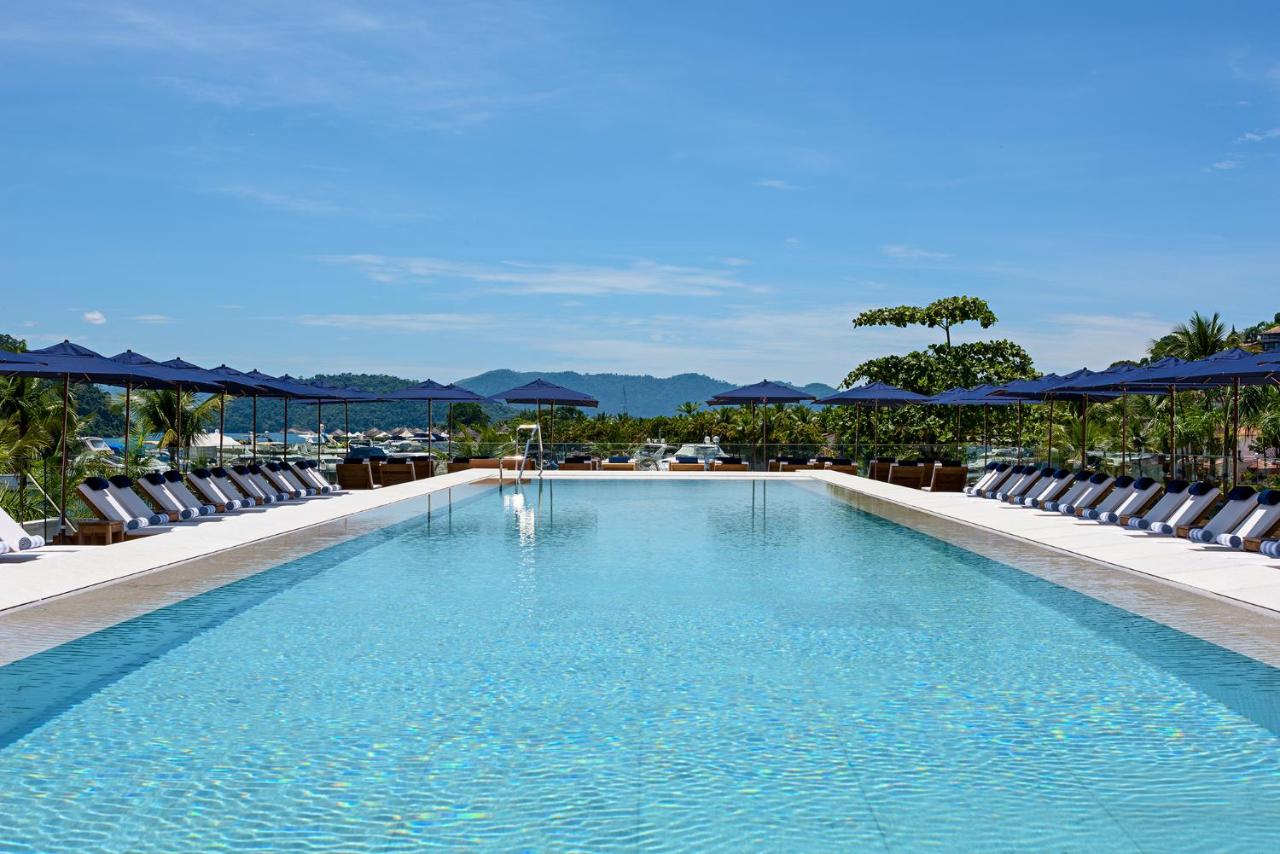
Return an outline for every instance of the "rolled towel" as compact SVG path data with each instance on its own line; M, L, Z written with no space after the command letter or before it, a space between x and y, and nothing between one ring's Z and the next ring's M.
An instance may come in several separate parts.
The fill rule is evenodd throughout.
M231 499L226 505L229 510L236 510L240 509L245 506L241 500L235 499Z
M42 536L36 535L30 535L31 545L27 548L40 548L46 545L46 541Z
M1212 539L1211 542L1233 549L1241 549L1243 546L1243 538L1231 533L1223 533Z
M216 513L216 506L211 504L201 505L200 509L201 515L212 515Z
M1146 530L1150 528L1150 523L1144 518L1131 518L1128 525L1129 528L1137 530Z
M193 508L182 508L179 512L179 520L188 520L200 515L199 511Z
M1074 515L1076 509L1076 505L1067 503L1069 504L1058 505L1058 511L1064 515Z
M1100 511L1096 508L1092 508L1084 512L1083 518L1094 520L1098 519L1102 511Z
M1212 533L1203 528L1193 528L1189 533L1188 538L1194 542L1204 543L1208 544L1213 542L1214 538Z
M1101 513L1096 517L1098 522L1101 524L1116 524L1119 520L1119 514L1112 511L1106 511Z
M127 530L136 530L148 526L148 520L140 518L133 518L125 521L123 526Z
M9 552L10 550L8 545L0 541L0 555L2 555Z
M1165 522L1155 522L1145 529L1152 533L1170 535L1175 533L1175 527Z
M1041 504L1041 509L1051 512L1055 511L1060 506L1059 502L1055 501L1048 501Z
M1274 539L1270 539L1262 542L1260 546L1260 552L1267 556L1275 558L1280 558L1280 540Z
M168 521L166 516L159 514L153 514L153 515L144 520L144 527L154 525L159 525Z

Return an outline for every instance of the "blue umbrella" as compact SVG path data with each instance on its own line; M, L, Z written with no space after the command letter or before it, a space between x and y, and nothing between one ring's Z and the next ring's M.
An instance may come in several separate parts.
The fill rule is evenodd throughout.
M432 405L436 401L448 403L448 426L449 432L447 454L452 458L453 406L454 402L483 402L484 397L454 384L445 385L428 379L414 385L385 395L380 399L391 401L418 400L427 402L428 432L434 434ZM565 392L572 391L564 388ZM571 392L576 395L581 393Z
M928 397L884 383L876 381L835 393L816 400L817 404L834 405L851 405L855 407L855 457L860 457L859 427L860 423L860 411L863 404L871 404L875 410L882 406L895 407L930 402ZM873 429L876 427L874 417L872 423ZM873 435L873 446L877 441Z
M537 404L539 424L541 404L548 403L551 407L551 431L548 444L552 444L554 457L554 406L557 404L581 407L598 407L599 402L587 394L563 387L540 378L489 397L509 403Z
M781 383L766 380L761 382L729 390L716 394L708 401L708 405L749 405L777 403L782 404L815 399L815 396ZM762 427L762 454L767 470L767 433L768 413L767 408L764 412Z

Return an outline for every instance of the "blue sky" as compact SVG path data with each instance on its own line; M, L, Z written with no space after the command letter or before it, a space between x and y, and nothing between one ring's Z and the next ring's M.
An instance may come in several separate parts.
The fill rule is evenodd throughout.
M1277 311L1280 146L1280 13L1273 3L475 3L379 2L49 3L0 8L0 276L4 329L41 345L67 336L108 353L131 347L152 356L299 374L350 369L451 380L492 368L670 373L698 370L731 380L838 381L857 361L934 341L932 332L853 330L848 319L861 308L968 293L988 298L1003 322L991 331L1024 343L1044 370L1097 366L1140 353L1148 340L1198 308L1244 326Z

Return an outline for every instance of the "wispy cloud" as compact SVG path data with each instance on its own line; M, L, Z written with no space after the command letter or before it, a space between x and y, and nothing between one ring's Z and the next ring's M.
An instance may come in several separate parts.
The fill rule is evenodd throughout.
M752 263L749 259L738 257L725 257L718 259L720 263L727 266L736 267L748 266Z
M138 323L153 325L164 325L172 322L172 317L161 314L140 314L129 318Z
M1236 141L1241 142L1260 142L1268 140L1280 138L1280 128L1273 128L1261 131L1246 132Z
M107 318L103 312L96 310L84 311L82 317L83 321L92 325L102 325L107 322Z
M782 191L794 191L800 189L798 186L781 179L761 179L756 182L757 186Z
M943 259L952 257L950 253L922 249L904 244L889 244L881 247L882 253L888 257L902 259Z
M1234 159L1222 159L1211 164L1211 169L1223 171L1235 169L1240 163Z
M469 283L493 292L544 295L600 296L612 294L702 296L718 296L730 290L763 290L745 283L724 269L665 264L649 260L637 260L621 266L564 263L544 264L517 261L483 264L424 257L403 257L367 254L322 256L324 262L356 267L371 279L378 282Z
M220 194L253 202L271 208L295 213L316 215L336 213L342 210L339 206L316 199L301 197L247 185L231 185L218 188L213 192Z
M296 321L299 325L311 327L327 327L366 332L403 332L410 333L471 331L497 327L497 322L492 316L483 314L439 313L397 313L363 314L310 314L297 317Z

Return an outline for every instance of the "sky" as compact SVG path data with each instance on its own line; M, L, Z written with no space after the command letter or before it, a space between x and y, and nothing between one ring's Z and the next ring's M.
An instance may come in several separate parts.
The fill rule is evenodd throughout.
M860 361L940 340L935 330L853 330L849 320L861 309L968 293L989 300L1001 323L956 337L1010 337L1028 348L1042 371L1097 367L1141 354L1149 341L1198 309L1244 327L1280 311L1280 8L1273 2L1096 3L600 2L62 2L0 6L0 328L39 347L68 337L107 354L124 350L277 373L373 372L450 381L494 368L706 374L733 381L837 382Z

